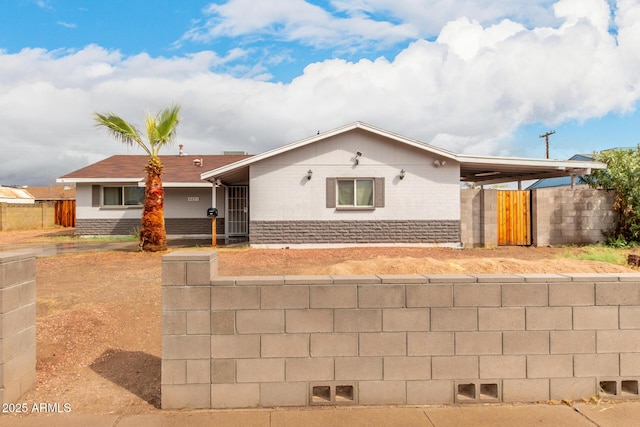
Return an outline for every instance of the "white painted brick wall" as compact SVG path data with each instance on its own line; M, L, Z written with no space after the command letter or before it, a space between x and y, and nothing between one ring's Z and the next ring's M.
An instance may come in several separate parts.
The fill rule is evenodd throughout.
M459 165L452 161L439 168L434 167L433 162L437 158L424 151L374 136L351 132L291 151L252 165L250 169L250 220L342 220L364 219L375 220L392 219L435 220L460 220ZM381 177L385 178L385 207L369 211L337 211L332 208L326 208L326 177ZM354 166L353 159L356 151L362 151L363 155L358 166ZM398 178L401 169L407 170L404 181ZM313 171L312 179L307 181L306 176L309 169Z

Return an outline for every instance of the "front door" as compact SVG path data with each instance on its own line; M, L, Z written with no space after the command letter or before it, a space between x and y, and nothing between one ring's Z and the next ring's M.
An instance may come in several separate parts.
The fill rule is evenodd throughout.
M226 222L228 236L244 236L248 235L248 211L249 207L248 200L248 186L229 186L227 194L227 224Z

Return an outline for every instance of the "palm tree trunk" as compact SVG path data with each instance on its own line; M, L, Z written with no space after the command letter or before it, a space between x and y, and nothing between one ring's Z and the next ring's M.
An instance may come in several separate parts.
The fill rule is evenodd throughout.
M140 247L142 251L154 252L167 250L167 243L165 226L164 221L164 191L162 185L161 174L163 166L159 159L156 157L150 159L146 167L147 173L147 180L145 190L145 194L144 207L142 217L142 224L140 232Z

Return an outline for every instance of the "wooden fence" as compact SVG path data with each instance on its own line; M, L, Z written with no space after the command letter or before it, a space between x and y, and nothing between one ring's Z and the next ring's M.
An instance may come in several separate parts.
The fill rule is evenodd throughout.
M75 227L75 223L76 217L75 213L76 211L76 200L56 200L54 208L55 208L55 224L65 227Z

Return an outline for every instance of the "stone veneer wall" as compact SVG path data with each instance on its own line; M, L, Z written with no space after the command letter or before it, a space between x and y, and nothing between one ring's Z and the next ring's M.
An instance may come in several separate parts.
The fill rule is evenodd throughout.
M250 239L252 244L320 244L343 243L451 243L458 244L460 240L460 221L450 220L429 220L421 221L417 220L343 221L313 221L250 221Z
M637 398L640 375L640 274L467 275L301 276L245 277L216 277L218 254L214 251L174 252L163 257L162 348L162 408L221 408L323 405L430 404L532 401L592 397L601 392L613 398Z
M25 392L35 385L36 375L36 333L35 320L36 316L35 257L31 255L22 253L0 253L0 404L16 402Z
M140 218L133 219L77 219L75 234L81 236L110 235L130 235L142 226ZM211 219L206 218L165 218L165 226L168 235L211 235L212 230ZM216 218L216 229L217 234L224 234L224 218Z

